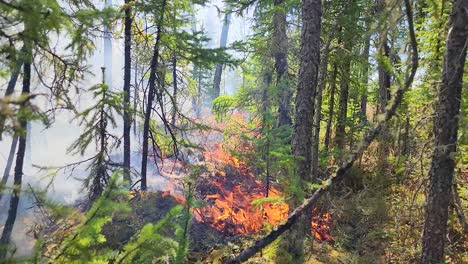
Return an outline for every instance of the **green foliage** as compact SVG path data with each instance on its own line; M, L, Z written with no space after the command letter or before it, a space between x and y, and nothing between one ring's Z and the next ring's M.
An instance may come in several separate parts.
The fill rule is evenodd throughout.
M129 212L129 206L121 201L122 197L125 197L128 191L120 188L118 183L121 176L120 172L115 172L112 176L105 190L102 194L93 204L83 217L79 224L73 227L71 234L66 237L58 246L58 250L51 255L50 259L55 263L85 263L89 262L98 263L104 263L115 254L111 249L103 248L99 248L99 245L105 242L106 238L101 233L102 227L112 219L112 214L120 212Z
M77 115L75 119L79 119L79 124L85 126L81 135L71 145L68 149L68 153L83 155L90 146L96 146L97 154L84 161L90 161L90 175L84 181L84 186L88 189L90 199L95 200L101 193L108 182L109 176L108 172L111 168L112 161L109 153L118 148L120 144L120 140L118 136L111 134L108 125L111 125L114 129L117 125L116 120L116 115L123 116L123 102L122 98L123 94L112 92L106 84L103 83L92 87L90 89L97 101L91 106L87 108Z
M267 197L263 198L255 199L252 201L252 205L255 207L263 205L265 203L282 203L286 200L282 197Z
M107 239L103 232L104 225L111 225L117 215L119 219L130 215L131 208L128 199L129 192L122 187L121 173L117 170L112 176L105 190L93 204L86 213L80 213L73 209L55 202L48 201L43 192L36 192L36 197L40 197L38 201L47 211L48 220L54 223L51 230L45 229L45 236L40 238L36 246L36 253L30 261L37 263L41 262L66 263L151 263L165 261L172 263L185 263L189 245L188 238L188 230L191 219L190 209L194 201L191 186L187 190L187 206L178 205L174 207L160 220L155 223L146 223L133 237L118 248L110 247L105 243Z
M160 261L174 259L177 255L177 249L178 245L175 240L162 236L161 234L164 229L171 225L176 215L180 214L183 208L182 206L176 206L160 221L155 224L146 224L138 234L130 240L130 242L125 245L121 253L116 257L116 263L153 263L158 260Z

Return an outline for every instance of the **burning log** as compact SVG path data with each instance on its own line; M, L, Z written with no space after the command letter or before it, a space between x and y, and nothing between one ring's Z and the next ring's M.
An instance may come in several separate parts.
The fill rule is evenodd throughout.
M226 263L241 263L247 260L272 242L291 227L300 217L306 211L311 209L322 195L328 191L345 177L346 173L353 165L358 158L367 148L380 132L386 123L395 115L397 108L400 104L404 94L410 87L414 79L418 65L418 58L417 43L413 23L413 16L411 6L409 0L405 0L405 5L412 51L411 58L410 74L406 78L404 84L396 92L393 99L381 118L372 129L371 128L363 138L355 151L351 155L349 159L341 165L332 177L328 179L327 183L314 192L312 196L304 201L302 205L297 208L291 213L286 222L282 224L265 236L255 241L253 245L246 249L238 255L228 260Z

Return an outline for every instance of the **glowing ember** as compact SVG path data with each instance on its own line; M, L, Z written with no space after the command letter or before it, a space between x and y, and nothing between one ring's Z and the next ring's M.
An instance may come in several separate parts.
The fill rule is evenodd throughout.
M333 241L333 237L330 234L331 225L332 221L330 214L328 212L320 213L318 211L315 207L312 211L311 227L311 231L317 241Z

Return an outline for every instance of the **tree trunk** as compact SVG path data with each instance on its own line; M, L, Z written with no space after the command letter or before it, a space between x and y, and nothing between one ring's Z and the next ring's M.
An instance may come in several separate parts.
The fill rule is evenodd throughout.
M311 147L315 94L317 87L320 57L321 14L322 16L321 0L303 0L301 9L302 15L302 26L299 77L296 99L295 122L292 144L292 152L296 159L296 170L299 181L305 183L311 180L310 174L311 170ZM310 228L306 215L299 220L300 224L295 225L290 231L282 248L286 251L295 262L300 262L304 260L304 250L303 245L307 232ZM293 197L290 207L291 209L297 207L302 201L297 197ZM303 188L301 183L297 188Z
M131 163L131 145L130 136L131 128L130 105L130 97L131 67L131 38L132 28L131 10L128 5L125 10L125 24L124 33L125 37L124 48L124 85L123 89L124 95L123 132L124 150L123 172L124 180L128 182L129 185L131 185L130 169ZM131 0L125 0L125 4L129 4Z
M163 21L166 4L166 0L163 0L162 5L160 12L160 17L158 23L155 43L154 45L150 68L149 85L144 121L143 130L142 154L141 177L141 190L146 192L147 188L147 168L149 136L149 129L152 109L155 97L156 91L156 76L158 67L159 59L159 45L161 36L162 28L162 21Z
M222 29L220 41L220 48L225 48L227 45L228 35L231 15L230 10L226 10L226 12ZM214 78L214 84L213 88L214 94L214 98L215 98L219 97L220 93L220 87L223 67L224 65L220 63L217 63Z
M270 114L270 107L269 88L272 82L272 73L267 70L263 74L262 104L260 108L260 112L263 115L262 120L262 134L265 135L270 132L271 128L267 120ZM262 158L265 162L265 167L266 165L265 171L266 175L265 180L265 197L269 197L270 183L270 137L268 134L266 137L266 144L265 149L262 153Z
M14 174L14 188L13 195L10 201L10 205L6 222L0 240L0 259L5 259L8 252L8 246L11 240L11 236L16 219L19 201L19 197L21 190L23 171L24 160L26 149L27 127L26 129L27 123L25 119L20 121L22 131L20 135L17 154L15 167ZM29 47L26 55L28 58L25 62L23 66L23 83L22 94L26 95L30 94L31 66L31 62L30 60L32 51Z
M426 218L423 237L423 245L421 263L442 263L444 255L444 245L448 216L448 208L450 199L452 180L455 166L454 157L456 150L462 88L464 66L465 62L467 49L468 23L468 0L458 0L454 2L452 13L450 17L449 27L443 66L442 81L438 93L438 101L434 126L435 143L431 167L429 174L429 190L427 199Z
M369 34L366 38L364 46L363 55L362 55L365 61L365 63L362 74L362 79L361 84L362 82L363 88L361 93L360 104L360 121L363 122L367 122L367 96L368 90L369 68L369 61L370 45L371 35ZM369 26L366 27L369 28Z
M11 169L14 160L14 156L18 142L19 138L16 134L13 138L11 145L9 154L2 178L0 184L0 201L2 200L4 188L7 184Z
M173 87L173 91L172 98L173 110L171 120L171 125L174 126L175 126L176 122L177 110L178 112L177 105L178 86L177 79L177 59L175 53L172 59L172 67Z
M337 115L337 119L335 139L336 146L340 149L344 149L345 143L346 131L345 131L347 119L348 100L349 94L350 70L351 63L350 59L349 54L343 54L343 58L342 56L343 63L341 67L340 92L339 103L339 107ZM350 44L348 39L344 39L344 50L350 50Z
M20 59L15 66L11 74L10 79L7 85L7 88L5 92L5 97L10 96L14 91L21 69L23 65L23 64ZM0 140L2 140L2 136L4 128L5 122L5 121L4 117L0 117ZM25 53L25 47L23 46L21 50L21 53Z
M328 64L328 59L330 51L330 46L333 39L336 28L337 27L333 28L328 37L327 41L324 46L323 57L321 60L321 63L319 71L319 76L318 87L316 97L316 103L314 117L313 133L312 148L312 164L311 170L312 176L314 180L318 177L319 161L319 142L320 128L320 124L322 117L322 97L323 91L326 86L326 80Z
M379 58L378 63L379 94L378 98L377 115L384 113L390 96L391 74L386 68L384 61L390 62L390 49L388 43L388 27L385 23L380 30L378 37L378 45L377 49ZM379 175L384 174L388 164L387 159L389 154L390 142L392 142L392 138L388 127L384 127L379 138L378 157L377 167L379 170ZM377 4L378 12L382 15L386 15L387 9L387 5L386 0L379 0Z
M390 94L391 75L385 67L385 65L382 60L390 61L389 60L390 49L388 43L388 27L385 25L382 26L384 27L380 30L378 38L378 48L377 48L380 58L378 61L379 93L378 108L378 113L383 113L387 104ZM378 0L377 7L380 14L385 14L386 8L386 0Z
M277 75L276 86L279 93L278 103L279 107L279 119L278 126L289 126L292 122L290 114L292 93L288 81L288 69L287 52L288 48L287 29L287 22L286 17L287 13L284 7L284 0L275 0L274 2L275 12L273 18L273 24L274 28L273 35L273 50L275 61L275 70Z
M408 156L410 153L409 141L410 133L410 117L408 116L407 115L406 119L404 131L402 142L402 152L401 150L402 155Z
M10 173L14 158L14 156L18 142L19 137L15 134L12 141L8 158L5 166L4 171L0 184L0 202L3 195L3 188L7 183ZM18 63L13 70L5 92L5 97L10 96L14 91L21 69L22 63ZM1 139L1 132L3 131L5 119L0 119L0 141ZM23 52L25 51L23 46L22 51Z
M334 114L335 93L336 87L337 67L336 63L334 63L333 67L333 71L331 77L329 88L330 89L329 108L328 117L325 135L324 146L327 151L329 150L329 149L331 138L332 123Z

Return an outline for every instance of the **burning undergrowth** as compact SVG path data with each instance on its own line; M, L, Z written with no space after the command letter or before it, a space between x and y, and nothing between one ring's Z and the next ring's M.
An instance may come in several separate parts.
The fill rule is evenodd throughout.
M261 181L257 180L254 174L245 163L229 153L223 145L217 144L212 150L205 153L205 161L211 167L209 171L197 178L196 197L204 202L203 206L192 211L196 222L207 224L222 233L224 237L255 233L261 230L277 226L287 219L289 210L288 204L284 202L283 193L271 185L266 198L266 185ZM332 219L329 213L313 209L311 216L311 233L317 241L330 241L334 239L330 234Z
M194 179L194 195L197 200L202 202L200 206L191 210L194 218L191 233L192 245L196 247L195 251L205 250L218 243L236 238L242 235L256 233L263 230L270 230L286 220L290 209L285 200L285 196L276 185L270 185L267 193L266 184L258 179L255 169L252 169L246 161L240 159L231 152L234 148L236 153L250 153L254 151L250 143L232 134L223 137L219 132L214 134L200 136L204 150L196 162L191 163L207 168ZM314 209L311 215L310 226L312 231L311 235L318 241L333 241L330 231L332 219L329 213ZM173 195L179 203L185 203L180 186L175 180L166 186L163 196ZM231 116L231 122L242 126L244 118L241 114ZM224 124L218 124L217 131L230 130ZM180 175L175 178L181 179ZM243 130L238 128L232 130Z
M218 145L215 152L221 154L216 156L218 160L213 172L200 178L197 182L196 192L206 205L200 208L194 210L195 221L208 223L215 228L227 235L232 235L252 233L257 232L266 224L276 226L286 219L288 214L288 205L282 202L269 202L259 203L265 196L266 190L264 184L260 181L256 180L254 175L244 163L222 150L222 146ZM274 188L270 188L269 193L269 198L281 198L281 193ZM207 153L205 156L207 160L213 161L213 153Z

